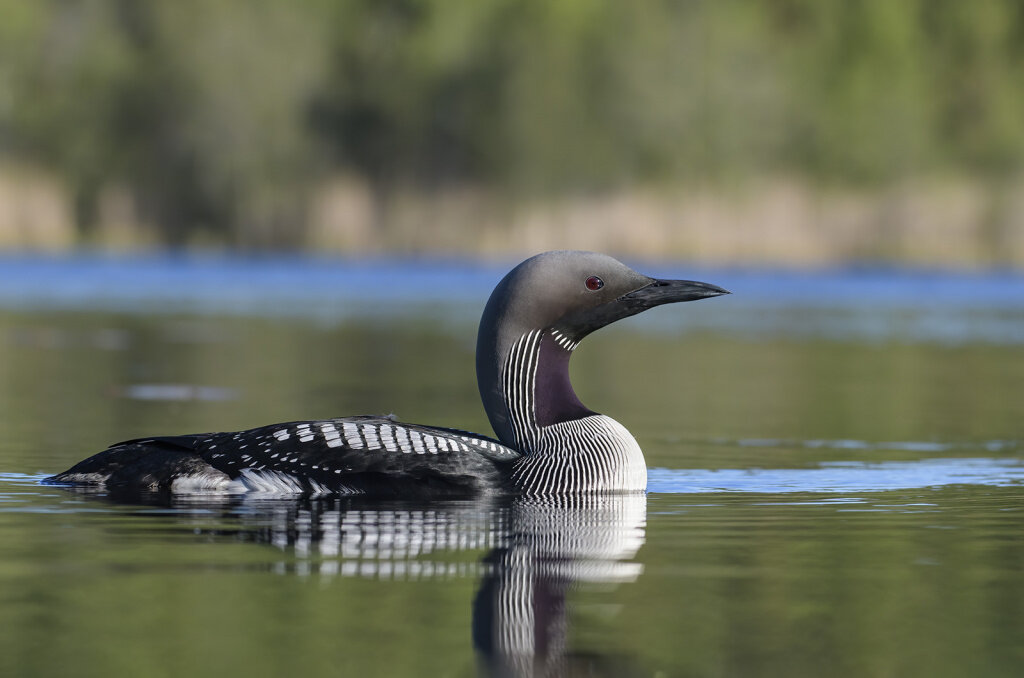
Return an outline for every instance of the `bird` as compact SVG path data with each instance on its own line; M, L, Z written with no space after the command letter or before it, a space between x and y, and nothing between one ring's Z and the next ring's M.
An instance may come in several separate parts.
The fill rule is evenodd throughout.
M456 429L405 423L390 415L366 415L280 423L242 431L147 437L120 442L47 479L49 483L99 488L122 496L203 494L358 496L403 499L456 498L506 494L532 496L594 492L644 492L648 470L639 444L621 423L587 408L575 393L569 378L569 359L585 337L604 326L660 305L710 298L730 293L717 285L689 280L665 280L642 275L608 254L561 249L534 255L514 267L495 287L484 308L477 335L476 372L481 401L496 438Z

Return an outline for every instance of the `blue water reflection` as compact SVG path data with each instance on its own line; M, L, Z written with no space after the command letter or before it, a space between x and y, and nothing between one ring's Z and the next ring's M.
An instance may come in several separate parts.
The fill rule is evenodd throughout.
M838 461L820 462L817 468L795 469L650 469L648 491L654 493L677 493L682 494L735 492L740 493L816 493L879 492L894 490L927 489L953 485L1001 486L1024 485L1024 459L1008 458L968 458L958 459L943 458L912 461L892 461L873 463L853 461Z
M333 321L429 311L447 320L474 323L489 292L514 261L483 263L452 259L377 258L346 260L280 255L262 257L158 255L122 257L81 254L63 257L13 256L0 257L0 307L19 309L70 309L258 315L295 315ZM746 270L686 265L648 265L631 261L643 271L660 276L710 280L735 292L730 298L688 308L686 314L654 311L631 322L672 331L711 330L743 336L794 336L876 341L890 339L947 343L986 342L1002 344L1024 344L1024 275L1011 272L949 272L879 268L854 268L814 271Z

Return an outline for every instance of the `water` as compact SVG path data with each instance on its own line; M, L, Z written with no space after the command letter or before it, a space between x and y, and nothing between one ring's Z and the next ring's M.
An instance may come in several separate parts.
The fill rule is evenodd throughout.
M648 496L552 502L369 503L354 501L183 500L166 506L129 505L41 484L39 480L116 440L151 434L241 428L283 420L393 411L406 420L488 431L474 382L472 354L478 309L504 267L413 260L365 264L279 259L85 258L0 260L0 484L0 676L342 675L467 676L486 671L520 673L536 658L552 675L671 676L1019 676L1024 666L1024 279L1006 274L969 275L866 270L806 274L662 269L659 274L704 279L734 290L731 297L661 309L630 319L587 340L572 361L574 381L584 403L616 417L634 431L652 467Z

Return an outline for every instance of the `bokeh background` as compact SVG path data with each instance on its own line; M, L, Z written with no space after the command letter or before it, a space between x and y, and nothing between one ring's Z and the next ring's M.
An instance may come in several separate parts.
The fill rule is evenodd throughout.
M0 247L10 250L293 250L357 256L369 253L431 253L508 257L556 247L595 249L635 257L810 266L865 260L945 267L1024 267L1024 5L1014 0L651 0L640 3L522 0L309 0L297 4L264 0L0 0Z

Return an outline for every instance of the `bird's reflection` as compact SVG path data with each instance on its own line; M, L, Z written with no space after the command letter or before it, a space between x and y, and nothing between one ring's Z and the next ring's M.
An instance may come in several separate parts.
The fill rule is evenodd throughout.
M416 504L331 498L291 500L253 496L223 501L208 497L176 497L167 501L175 514L189 516L190 524L204 534L237 534L248 540L270 544L292 555L273 566L283 574L371 577L381 579L407 579L479 577L480 584L473 603L471 636L484 676L624 675L633 672L619 658L574 652L568 644L570 619L566 595L580 583L626 583L637 579L643 566L633 560L645 540L646 494L632 494L602 494ZM452 560L446 552L485 552L479 561ZM241 531L229 526L241 522Z
M647 496L640 494L517 499L508 508L509 534L505 544L492 550L484 560L489 563L473 606L473 640L487 674L499 676L541 676L570 674L570 663L600 662L600 658L573 657L567 646L568 618L566 608L566 593L577 582L629 582L639 575L643 566L631 561L644 541Z

